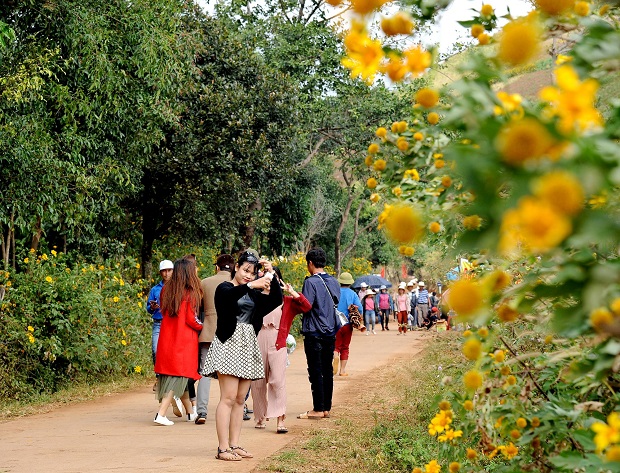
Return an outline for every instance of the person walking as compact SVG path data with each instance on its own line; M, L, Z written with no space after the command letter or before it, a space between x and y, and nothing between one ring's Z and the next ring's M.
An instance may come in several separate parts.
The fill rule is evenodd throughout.
M305 279L303 286L302 293L308 300L312 306L310 310L303 315L301 332L304 336L304 349L308 366L308 373L312 391L313 409L298 415L302 419L317 419L329 417L332 405L333 387L333 371L332 362L336 335L341 325L334 306L340 302L340 286L336 279L326 273L324 269L327 259L324 249L316 247L308 251L306 255L307 266L310 276Z
M380 291L375 297L375 306L378 310L378 314L382 329L382 331L389 330L389 318L391 310L393 306L393 301L391 295L389 294L385 285L380 286Z
M174 264L169 260L162 260L159 265L159 272L162 279L150 291L147 299L146 310L151 316L153 324L152 329L152 357L153 365L155 365L157 348L161 327L162 318L160 297L162 288L167 281L169 281L172 275ZM157 379L152 389L155 392L157 388Z
M406 290L406 284L404 281L399 284L398 289L398 294L395 303L398 310L398 336L402 333L406 335L407 331L408 317L410 310L411 297Z
M282 304L263 318L263 325L258 334L258 343L264 365L264 378L252 381L251 386L255 424L256 429L266 429L266 419L277 418L276 431L279 435L289 432L284 423L286 416L286 386L285 373L287 361L287 350L278 349L286 347L286 337L280 340L281 344L278 344L280 329L287 320L291 321L296 315L311 309L311 305L304 295L294 290L293 286L284 282L279 268L273 267L281 289L289 294L284 296Z
M205 278L201 282L201 287L203 294L203 311L204 317L203 328L199 336L199 365L203 366L207 354L215 335L217 320L217 314L214 300L216 287L223 282L231 280L231 275L235 262L233 257L228 254L222 254L216 259L215 267L217 272L215 275ZM202 377L199 382L196 392L197 400L197 416L195 423L199 425L205 424L208 411L208 404L211 380L211 377Z
M164 415L175 396L181 399L187 413L188 421L193 421L192 408L187 389L189 379L195 378L198 368L198 333L202 328L202 324L198 318L198 314L202 296L200 285L193 263L184 259L179 259L174 263L172 275L161 292L161 310L163 315L155 365L155 372L159 374L157 397L160 403L160 408L154 419L155 424L169 426L175 424Z
M256 336L263 325L263 318L282 303L282 292L277 280L273 275L273 269L271 263L265 260L260 260L251 252L245 251L239 257L234 267L231 281L220 282L215 291L214 299L217 316L215 336L206 356L200 372L203 376L210 376L219 380L220 400L216 409L216 429L218 440L217 459L228 461L239 461L243 458L253 458L252 454L239 445L245 400L252 381L264 377L264 367ZM259 267L263 265L265 275L257 279ZM268 294L261 292L269 288Z
M368 288L363 298L361 298L362 305L364 309L364 315L365 325L367 330L365 335L369 335L369 332L372 331L373 335L376 335L375 326L376 309L374 296L376 295L372 288Z
M350 287L354 281L352 276L349 272L344 272L336 279L340 284L340 299L338 303L338 310L347 316L348 322L339 329L336 335L333 360L332 365L334 375L347 376L346 368L349 357L349 349L352 337L353 329L353 325L350 319L350 307L353 306L357 307L360 314L363 313L363 309L362 304L358 296Z
M419 327L426 326L427 319L429 318L429 294L424 282L420 281L418 284L418 291L416 309L417 318Z

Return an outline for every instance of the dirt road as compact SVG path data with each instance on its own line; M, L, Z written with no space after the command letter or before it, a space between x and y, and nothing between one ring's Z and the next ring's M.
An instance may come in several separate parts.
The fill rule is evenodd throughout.
M212 382L207 423L201 426L179 420L174 426L166 427L153 425L152 420L157 409L157 402L149 386L133 392L68 406L49 413L11 421L0 424L0 472L22 472L71 473L120 471L125 472L251 472L262 459L280 450L299 432L313 423L334 421L338 416L338 406L347 403L347 389L363 387L364 379L374 370L404 356L412 356L423 348L426 332L410 332L405 336L397 334L395 323L392 330L367 336L356 331L351 344L351 355L348 367L350 377L336 377L332 419L316 420L298 420L295 415L313 407L302 345L290 357L291 364L287 370L287 420L288 434L280 435L275 434L275 419L270 421L266 430L255 430L253 420L244 422L241 438L241 445L255 454L255 459L238 462L224 462L215 459L217 440L215 431L214 414L219 397L218 381ZM178 419L169 411L168 418Z

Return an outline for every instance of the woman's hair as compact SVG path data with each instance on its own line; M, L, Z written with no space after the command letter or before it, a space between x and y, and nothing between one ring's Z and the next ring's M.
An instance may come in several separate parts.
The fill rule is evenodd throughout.
M165 284L161 294L161 299L162 313L166 313L171 317L177 317L182 300L189 300L192 307L198 308L202 300L202 292L199 278L196 273L196 269L195 263L187 259L183 258L175 261L172 275L170 280Z
M281 283L283 283L283 277L280 268L277 266L273 266L273 269L276 274L276 275Z
M236 264L240 268L245 263L249 263L254 265L254 274L257 276L260 265L258 257L252 252L248 251L245 251L240 254ZM231 273L232 278L234 278L236 273L236 269L235 271L234 267Z

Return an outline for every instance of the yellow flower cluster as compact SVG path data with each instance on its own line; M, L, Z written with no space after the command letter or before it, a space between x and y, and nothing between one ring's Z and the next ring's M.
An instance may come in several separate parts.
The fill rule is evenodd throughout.
M548 115L558 117L557 127L560 132L566 135L574 132L581 133L598 128L604 123L601 114L594 106L598 89L598 82L591 78L581 81L575 69L569 63L559 67L555 72L556 86L549 86L542 89L539 95L542 100L549 103L546 111Z
M442 433L448 429L453 420L453 414L452 410L448 409L449 410L441 410L431 421L428 427L429 434L432 436Z
M617 324L620 319L620 298L616 298L611 304L609 309L605 307L600 307L591 311L589 318L590 324L594 329L596 331L600 333L607 333L611 327Z
M518 455L519 449L512 442L505 446L498 446L487 455L490 459L494 458L497 454L501 453L505 458L509 460L513 458Z
M397 244L406 245L419 241L424 233L424 229L422 217L419 211L410 204L406 203L398 203L394 205L385 205L383 212L379 216L379 227L384 228L389 238Z
M542 40L542 31L537 19L533 16L516 19L505 25L499 38L499 44L497 56L500 61L512 66L517 66L531 62L537 56Z
M383 18L381 22L381 27L384 33L388 36L403 35L407 35L412 33L414 25L411 15L402 11L400 11L390 18Z
M372 83L377 72L384 57L384 53L380 41L371 39L368 35L364 28L357 28L351 30L346 36L344 42L347 54L347 57L342 59L342 65L351 71L351 77L355 78L359 77L367 83Z

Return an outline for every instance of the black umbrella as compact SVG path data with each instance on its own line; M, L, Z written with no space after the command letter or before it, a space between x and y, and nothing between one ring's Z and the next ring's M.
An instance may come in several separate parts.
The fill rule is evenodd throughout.
M366 283L370 287L374 289L379 289L383 284L387 288L392 288L392 283L385 279L380 276L374 275L366 275L357 278L354 282L351 287L354 289L359 289L362 282Z

